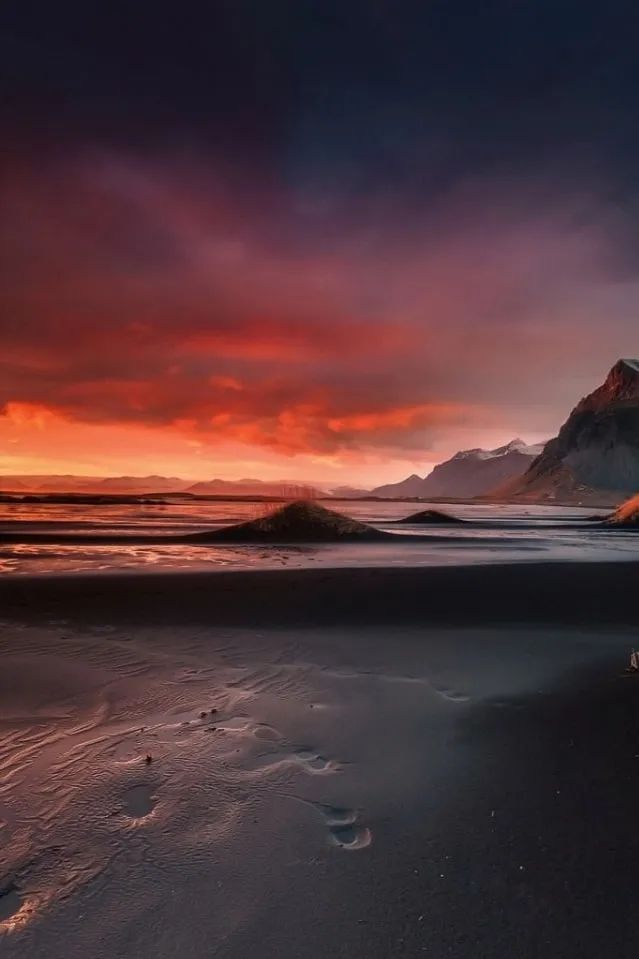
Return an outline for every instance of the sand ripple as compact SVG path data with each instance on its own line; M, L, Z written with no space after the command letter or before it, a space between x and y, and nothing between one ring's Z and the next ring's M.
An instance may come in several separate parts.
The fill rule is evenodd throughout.
M172 863L186 857L192 870L236 844L243 849L245 829L258 826L262 817L299 815L301 834L309 828L309 855L316 844L311 828L317 814L325 826L325 848L352 851L369 847L373 835L355 810L320 803L323 782L337 781L345 762L321 748L321 717L326 715L317 688L325 681L321 671L304 662L294 665L289 647L261 663L249 644L244 650L220 637L213 646L207 632L180 637L159 632L130 634L110 626L74 634L62 623L47 629L0 633L0 653L3 657L0 757L0 835L4 849L0 877L0 931L11 937L35 933L45 918L63 914L67 901L95 901L122 874L160 878ZM295 802L295 785L303 783L306 793L318 792L318 798Z

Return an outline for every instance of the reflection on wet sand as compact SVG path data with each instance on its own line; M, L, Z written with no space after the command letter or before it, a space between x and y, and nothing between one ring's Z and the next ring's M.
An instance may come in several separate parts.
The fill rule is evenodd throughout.
M55 539L58 534L62 542L15 542L0 544L0 574L30 574L124 570L237 569L296 567L409 566L447 565L539 560L570 560L633 559L639 535L602 528L592 521L592 509L523 506L459 505L448 507L446 511L468 522L428 528L418 523L397 523L412 510L406 503L342 503L338 504L341 511L396 535L396 539L378 544L370 542L311 545L261 545L136 542L135 537L178 537L229 525L254 516L254 504L238 503L177 504L166 506L76 506L0 507L0 532L19 540L22 533ZM81 542L95 533L114 537L110 543ZM73 544L63 542L66 536L79 537Z

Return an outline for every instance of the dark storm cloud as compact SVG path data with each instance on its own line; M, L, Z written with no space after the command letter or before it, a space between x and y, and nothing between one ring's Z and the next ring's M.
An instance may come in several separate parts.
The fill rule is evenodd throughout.
M48 3L43 0L5 6L2 55L3 87L9 90L7 123L37 138L128 146L181 145L185 150L207 148L221 161L288 181L330 191L370 189L376 183L424 197L459 177L490 171L510 175L533 168L568 175L600 175L602 164L615 181L610 189L624 191L636 163L639 144L635 113L639 72L632 27L637 13L634 3L555 0L457 0L398 0L221 0L208 4L128 4Z
M0 407L19 419L46 408L71 421L179 428L291 452L379 448L413 452L427 448L435 431L453 436L456 425L551 434L579 393L593 387L620 353L634 353L639 292L635 266L638 64L634 46L635 5L623 2L394 0L219 0L208 4L24 2L3 8L0 78L4 91L0 254L7 273L0 302Z

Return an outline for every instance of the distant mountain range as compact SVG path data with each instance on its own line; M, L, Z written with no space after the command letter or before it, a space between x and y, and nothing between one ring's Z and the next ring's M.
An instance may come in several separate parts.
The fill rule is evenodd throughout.
M348 486L341 486L330 489L330 493L333 498L342 499L356 499L370 496L371 492L369 489L359 488Z
M76 493L105 494L112 493L135 494L170 492L178 492L187 489L191 483L175 477L167 477L154 475L143 477L124 476L118 477L102 477L80 476L68 474L58 475L20 475L0 475L0 489L4 491L54 493Z
M298 499L310 498L326 494L314 487L289 481L266 482L255 479L243 479L236 481L228 481L220 479L195 483L178 478L154 475L143 477L126 476L106 478L70 475L0 475L0 490L5 492L70 493L102 495L113 494L142 495L149 494L186 493L194 495L237 496L256 496Z
M141 495L177 493L200 496L229 496L279 498L294 500L330 496L334 498L353 499L369 496L385 498L404 498L440 496L472 497L493 488L503 481L523 473L540 449L527 446L520 440L514 440L506 446L490 451L478 449L463 451L438 466L425 478L413 475L398 483L378 487L372 490L343 486L331 489L330 493L320 487L288 481L264 481L254 478L235 480L216 479L194 483L180 478L155 475L142 477L126 476L108 478L68 475L0 475L0 491L22 493L32 492L40 494Z
M604 383L577 404L555 438L548 442L540 455L522 476L498 489L496 493L511 498L537 501L587 502L592 501L615 502L639 490L639 359L620 359L611 369Z
M326 495L323 491L309 485L285 481L267 482L256 479L244 479L233 481L215 479L210 481L199 482L188 486L185 491L194 495L209 495L222 496L226 495L241 496L255 496L274 497L290 499L306 499Z
M450 459L438 465L424 479L414 474L397 483L374 488L371 495L387 498L417 497L421 498L438 497L471 498L489 492L502 483L522 475L541 452L542 446L528 445L518 438L505 445L494 450L472 449L458 452Z

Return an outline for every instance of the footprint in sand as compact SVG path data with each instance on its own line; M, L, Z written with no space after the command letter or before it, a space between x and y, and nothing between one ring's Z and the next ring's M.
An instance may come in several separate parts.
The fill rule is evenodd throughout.
M292 752L269 751L266 755L258 756L253 764L254 768L273 769L289 764L295 765L305 773L309 775L331 775L341 771L342 765L336 761L325 757L309 749L303 748ZM270 738L270 733L263 736L256 736L266 741Z
M313 803L314 807L319 811L325 821L328 828L331 843L339 848L350 851L364 849L372 843L372 835L369 828L358 823L359 811L349 808L326 805L318 803Z
M111 755L114 762L124 765L133 763L139 761L140 757L140 751L137 742L133 740L121 740L114 745L111 750Z
M18 912L22 905L22 899L18 889L12 882L7 885L0 888L0 923L5 922Z
M443 698L451 702L458 703L465 703L470 701L470 697L456 690L448 688L436 686L437 685L432 684L432 689Z
M293 758L300 763L306 772L313 774L320 774L333 773L339 771L341 767L339 763L333 760L326 758L319 754L307 749L302 749L297 751L293 754Z
M251 721L249 716L236 716L225 719L220 719L214 718L217 729L230 732L246 732L251 726Z
M335 826L330 828L331 837L334 844L341 848L349 851L362 849L368 847L372 841L372 836L370 830L366 827L353 825L351 826Z
M133 819L141 819L146 817L152 812L156 805L156 801L153 795L153 790L151 786L141 784L130 788L124 794L122 800L123 812L129 817Z
M270 742L278 742L282 740L282 734L276 729L266 724L259 724L253 728L253 735L259 740Z

